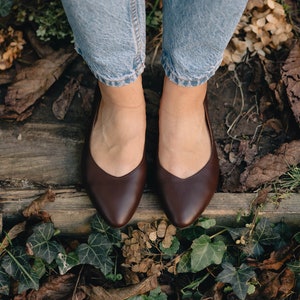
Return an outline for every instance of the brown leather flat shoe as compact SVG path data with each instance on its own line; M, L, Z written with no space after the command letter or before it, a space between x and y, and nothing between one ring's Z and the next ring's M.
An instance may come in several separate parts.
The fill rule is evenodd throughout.
M208 205L217 187L219 174L219 169L218 158L212 132L208 117L207 109L205 106L206 114L206 119L211 141L211 154L209 160L203 168L193 175L184 179L178 177L165 170L158 161L158 184L166 214L171 222L176 226L183 228L189 226L198 218Z
M134 170L123 176L114 176L109 174L99 167L92 157L90 150L90 137L86 143L82 158L83 178L87 191L93 204L98 212L110 226L118 228L127 224L133 215L140 201L143 192L146 179L146 165L145 152L139 165ZM100 93L97 87L95 94L95 101L100 102ZM99 102L96 106L96 112L91 130L93 129L97 116Z
M121 227L127 224L133 215L140 201L143 191L146 178L146 160L144 154L142 161L134 170L127 174L119 177L113 176L107 173L98 166L92 157L90 152L88 150L84 165L85 167L84 174L87 190L94 205L97 210L106 221L110 225L114 227Z

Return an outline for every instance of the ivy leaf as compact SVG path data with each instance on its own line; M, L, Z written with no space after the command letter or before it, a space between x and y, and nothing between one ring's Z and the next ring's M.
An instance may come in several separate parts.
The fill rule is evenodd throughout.
M294 237L295 241L299 244L300 244L300 232L299 232L295 234Z
M2 259L1 265L5 272L11 276L19 282L18 292L20 293L28 289L39 289L39 282L37 274L33 272L29 263L29 258L26 253L24 249L20 247L15 247L11 252L6 249L7 254Z
M44 261L40 258L35 258L34 263L32 267L32 269L37 275L40 280L44 275L46 273L46 269Z
M166 294L162 292L160 287L158 287L155 289L150 291L149 295L144 295L134 296L127 299L129 300L166 300L168 299Z
M173 236L172 241L172 243L170 247L168 248L164 248L162 244L162 241L159 245L160 249L163 253L164 254L171 256L175 255L179 249L180 245L180 243L177 237L175 236Z
M216 221L217 220L213 219L202 218L198 221L197 226L200 226L205 229L208 229L215 226L216 225Z
M191 271L191 251L189 251L182 255L182 256L177 266L177 272L180 273L186 273Z
M0 0L0 17L5 17L10 13L13 3L13 1L11 0Z
M212 264L221 264L223 256L225 252L226 248L225 244L221 241L212 242L209 236L203 234L202 236L194 240L191 247L192 248L191 257L191 268L192 272L197 272L202 270Z
M231 237L234 241L240 238L241 236L246 235L246 233L250 230L245 227L239 228L234 228L226 227L226 228L229 233Z
M107 238L107 237L99 233L91 233L88 239L88 243L79 245L76 251L78 256L80 264L89 264L94 266L102 271L105 276L111 272L112 272L113 264L112 260L110 259L109 254L111 250L111 242Z
M0 294L7 295L9 295L10 279L9 275L1 268L0 269Z
M79 264L79 259L76 253L74 252L70 252L69 254L63 253L59 253L56 258L56 263L58 266L60 275L63 275L69 271L70 269Z
M273 226L274 226L268 219L264 218L262 218L256 226L255 229L253 239L253 255L258 256L262 255L264 252L263 246L276 245L276 243L280 241L280 235L274 230Z
M190 241L192 241L199 237L205 233L205 231L202 227L198 226L193 226L180 230L180 233L182 237Z
M27 244L29 248L34 254L35 256L43 259L49 264L54 260L58 253L63 251L63 247L55 241L49 241L53 236L55 231L53 223L43 223L38 225L33 228L33 233L27 240Z
M248 291L249 285L247 284L248 280L254 277L255 277L255 272L250 267L245 264L242 264L237 270L232 264L228 263L223 263L222 266L223 267L223 271L217 276L217 280L218 280L224 283L229 283L232 287L233 290L237 297L238 297L243 300L246 296Z
M107 237L110 242L118 247L120 247L121 241L121 233L119 229L116 229L111 227L107 225L101 217L97 214L93 216L91 222L91 226L92 230L96 232L101 233Z
M293 261L295 262L291 262L287 263L287 267L296 274L299 275L300 275L300 261Z

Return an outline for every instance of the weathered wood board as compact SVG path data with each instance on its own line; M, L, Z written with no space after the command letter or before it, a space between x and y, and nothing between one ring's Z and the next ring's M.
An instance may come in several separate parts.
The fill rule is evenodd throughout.
M79 235L88 233L90 229L89 224L90 219L96 212L91 203L87 195L84 191L77 191L74 189L58 189L54 191L56 195L55 202L47 203L45 210L50 214L55 226L60 229L63 234L70 235ZM249 213L251 201L255 199L255 194L247 193L240 194L220 193L216 193L202 216L216 218L219 225L235 225L238 214L246 215ZM20 212L33 200L37 198L46 191L43 190L33 189L29 190L12 190L0 191L0 210L3 216L4 227L20 218ZM278 205L271 202L267 203L260 212L260 215L266 217L271 221L276 222L283 220L293 226L300 226L300 208L299 210L300 195L296 194L291 194ZM150 222L165 217L158 198L154 193L144 193L139 206L130 223L135 223L139 221L146 221Z
M33 123L29 122L21 126L14 124L11 125L7 124L1 126L0 131L0 159L1 163L0 174L0 180L13 179L26 180L46 184L52 184L69 185L78 183L80 176L80 168L79 170L81 152L83 141L81 129L78 125L74 124L64 125L66 124L53 124Z

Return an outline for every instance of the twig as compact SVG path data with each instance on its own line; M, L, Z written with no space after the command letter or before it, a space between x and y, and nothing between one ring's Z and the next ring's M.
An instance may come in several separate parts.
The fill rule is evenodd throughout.
M232 139L239 140L236 136L232 136L231 133L231 132L238 122L242 117L243 116L243 112L245 104L244 94L243 92L242 85L239 79L236 71L234 69L234 76L236 84L240 91L241 99L241 104L240 111L238 115L234 120L229 127L227 131L228 137L229 135ZM234 105L236 103L233 103L233 107Z
M76 294L77 289L78 287L82 272L84 268L84 266L83 264L78 275L74 288L72 296L72 300L76 300L77 299Z

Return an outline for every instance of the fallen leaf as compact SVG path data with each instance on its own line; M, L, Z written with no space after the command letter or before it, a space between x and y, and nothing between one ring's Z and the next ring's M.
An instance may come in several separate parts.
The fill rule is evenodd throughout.
M271 191L271 187L270 186L268 187L261 190L260 189L256 198L255 198L252 204L252 205L257 206L265 203L266 202L268 197L268 193Z
M152 276L148 277L139 283L129 286L122 288L113 289L107 290L99 286L92 286L90 287L84 286L80 288L88 295L90 300L108 300L106 299L115 300L121 300L140 295L144 294L158 287L157 275Z
M258 268L261 270L270 270L279 271L287 260L288 260L292 257L293 253L292 254L293 249L291 245L287 245L289 246L284 247L277 251L273 251L268 259L266 259L262 262L253 261L249 260L248 265L252 266L253 267Z
M285 143L273 154L268 154L257 160L251 165L241 174L240 181L245 189L252 189L276 179L280 176L287 172L290 166L294 166L300 164L300 140L295 140L289 143Z
M52 278L51 277L49 281L42 285L39 290L33 290L27 295L26 299L29 300L42 300L46 299L49 300L68 299L68 296L72 295L76 282L76 280L75 275L70 273L71 274L67 274L60 276Z
M283 294L281 299L283 299L292 293L293 289L295 285L295 274L291 270L287 268L284 272L280 278L281 285L279 289L279 292Z
M284 64L282 68L282 79L286 87L286 91L289 101L292 110L295 118L300 127L300 69L300 44L298 41L291 50L289 55Z
M21 114L33 105L61 75L67 65L78 55L73 52L66 52L62 49L46 57L38 60L31 66L23 68L18 72L13 83L8 88L6 96L5 95L6 112L16 112L17 114Z
M63 91L60 95L53 103L52 107L52 111L55 116L58 120L63 120L67 112L75 94L79 90L81 78L83 76L79 76L77 79L73 78L66 84Z
M167 223L165 220L161 220L157 228L157 235L159 238L163 238L165 235L168 224Z
M18 224L12 227L7 234L6 234L4 238L0 244L0 256L9 245L10 245L11 241L19 235L19 233L23 232L25 229L26 222L25 221L23 222Z
M29 217L33 215L38 215L40 211L47 203L56 201L55 200L55 194L50 188L46 193L42 195L35 200L32 201L30 205L23 210L23 214L25 217Z

